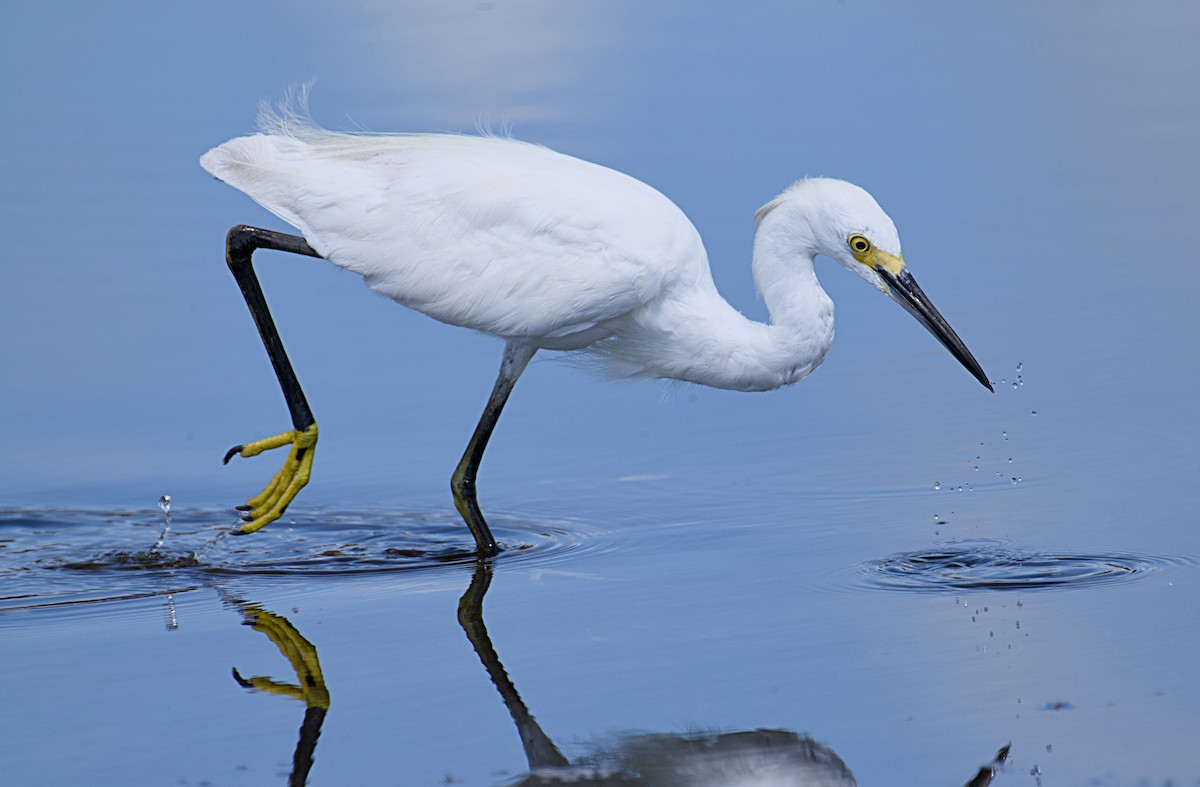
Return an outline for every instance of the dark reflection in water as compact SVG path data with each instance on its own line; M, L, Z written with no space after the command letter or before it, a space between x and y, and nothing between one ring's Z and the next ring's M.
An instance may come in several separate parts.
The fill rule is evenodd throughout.
M1007 761L1010 750L1011 744L1006 744L997 753L992 762L980 768L979 772L964 787L987 787L992 781L997 774L1001 765Z
M1150 572L1168 566L1189 564L1185 559L1117 553L1070 554L1037 552L1017 548L999 541L983 540L948 544L925 551L903 553L865 564L860 571L867 583L878 588L917 591L954 591L974 589L999 590L1028 590L1082 586L1125 579L1141 578Z
M243 677L236 668L232 668L233 679L243 688L298 700L305 703L306 709L293 757L293 768L289 778L289 786L305 785L312 766L317 741L330 704L330 695L325 683L315 646L303 636L286 618L268 611L259 606L234 599L226 599L226 603L240 611L245 625L267 636L289 662L298 682L290 683L263 676Z
M111 549L113 540L129 541L131 533L153 543L159 523L137 523L135 514L27 511L0 512L5 560L0 570L6 592L0 597L0 610L26 610L47 607L89 609L102 602L147 597L165 598L168 630L178 628L172 595L200 588L214 588L249 628L265 635L289 663L292 675L285 678L261 675L246 676L233 666L233 681L246 690L300 701L305 708L292 758L289 785L305 785L313 768L317 743L331 705L331 693L314 644L283 616L224 588L229 577L247 574L316 574L330 578L384 570L440 571L463 560L440 558L440 528L449 522L461 536L461 528L452 520L367 516L352 513L332 514L294 534L255 541L253 550L240 548L231 554L212 548L212 513L175 514L170 542L155 549ZM618 734L590 742L588 751L570 761L537 723L502 663L484 621L483 602L495 570L530 558L550 562L585 545L592 549L603 540L563 525L509 523L500 531L510 543L527 543L526 549L510 549L494 559L473 562L472 578L457 607L457 619L513 720L528 764L528 773L509 783L515 787L557 784L628 785L694 785L757 784L847 787L856 783L850 768L830 747L787 728L713 732ZM1007 747L967 783L979 787L989 784L1007 756ZM122 532L120 524L141 526Z
M637 733L595 743L592 751L572 764L537 723L502 664L483 619L483 600L492 579L492 566L485 560L478 562L470 585L459 601L458 620L514 720L529 766L529 774L510 783L510 787L537 787L566 784L603 785L609 787L629 785L651 785L655 787L697 787L735 784L783 787L852 787L858 783L844 761L829 747L790 730L764 729L706 734ZM966 787L986 787L1008 755L1007 744L989 765L983 766Z

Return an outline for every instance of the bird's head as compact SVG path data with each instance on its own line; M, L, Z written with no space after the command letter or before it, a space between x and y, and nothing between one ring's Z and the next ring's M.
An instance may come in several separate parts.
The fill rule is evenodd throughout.
M826 178L806 178L794 184L757 212L755 222L762 228L768 221L775 225L775 235L787 250L810 257L822 253L866 280L909 312L946 347L975 378L990 390L994 389L980 365L916 282L904 261L898 233L893 222L868 192L848 182Z

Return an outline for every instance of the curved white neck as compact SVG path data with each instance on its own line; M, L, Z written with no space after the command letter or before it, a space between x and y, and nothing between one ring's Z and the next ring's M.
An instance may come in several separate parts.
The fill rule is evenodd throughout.
M676 379L719 388L743 391L768 391L793 383L812 372L823 360L833 342L833 304L818 283L813 267L815 251L805 250L799 255L777 222L764 223L756 237L753 258L753 277L771 315L770 325L750 320L735 309L719 294L705 265L704 277L676 298L663 300L670 305L640 314L634 325L618 332L615 342L601 349L615 364L619 373L631 376ZM632 341L621 342L622 333Z

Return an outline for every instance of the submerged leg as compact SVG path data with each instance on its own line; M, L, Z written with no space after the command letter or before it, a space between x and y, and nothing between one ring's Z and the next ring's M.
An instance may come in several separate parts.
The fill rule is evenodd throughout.
M274 448L291 445L289 454L283 465L261 493L251 498L242 506L244 522L232 532L239 534L254 532L279 518L296 495L309 482L317 437L317 425L286 353L252 265L252 254L257 249L272 249L315 257L321 256L301 237L243 225L231 229L227 236L227 262L246 300L278 379L293 422L293 430L278 435L231 448L224 458L225 464L235 455L250 457Z
M470 441L452 477L451 485L456 507L464 519L476 541L479 557L487 557L496 553L496 542L477 504L475 487L476 475L482 456L502 410L517 380L537 350L526 344L518 344L510 342L505 348L499 375L487 404Z

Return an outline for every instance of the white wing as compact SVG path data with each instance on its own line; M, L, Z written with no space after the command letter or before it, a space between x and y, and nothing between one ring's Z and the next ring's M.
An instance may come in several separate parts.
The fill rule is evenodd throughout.
M580 346L608 334L604 325L652 301L673 282L707 274L707 263L697 231L674 204L646 184L610 169L511 139L444 135L346 135L307 128L296 135L257 135L235 139L208 152L200 161L205 170L242 191L299 230L323 257L362 276L373 290L442 321L510 338L527 338L542 346Z

